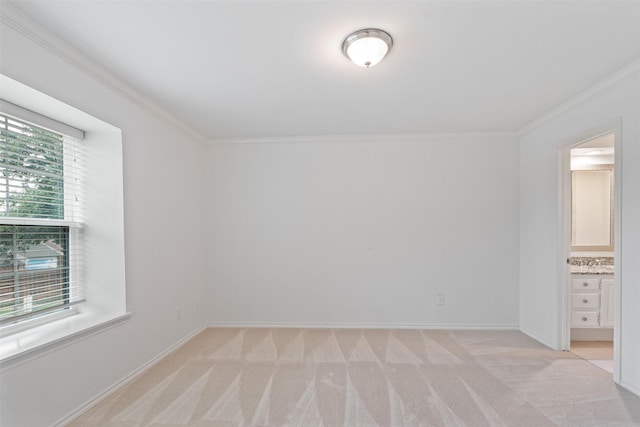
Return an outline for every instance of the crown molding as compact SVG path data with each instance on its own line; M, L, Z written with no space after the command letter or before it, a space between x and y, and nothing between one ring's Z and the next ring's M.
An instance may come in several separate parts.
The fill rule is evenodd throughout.
M563 113L590 99L606 89L613 86L626 78L640 71L640 57L606 78L591 86L560 104L541 116L520 128L517 132L518 137L524 135L532 131L557 117Z
M37 22L10 2L1 0L2 4L0 8L0 23L6 25L82 72L103 86L147 111L168 122L200 142L205 143L208 139L202 134L167 110L138 91L113 74L107 71L56 34Z
M513 132L432 133L416 134L394 134L310 136L252 137L217 138L209 139L184 121L177 118L166 109L97 64L67 42L23 12L10 1L0 0L2 4L0 8L0 22L13 29L90 77L105 87L176 127L200 142L212 145L235 144L307 143L320 142L326 143L337 142L376 142L392 140L397 141L420 141L438 139L463 138L489 138L521 136L530 132L559 116L566 111L582 103L640 70L640 57L610 76L593 85Z
M427 133L405 134L367 134L333 135L307 135L272 137L223 138L211 139L207 142L211 145L274 144L326 143L370 143L387 142L391 141L396 142L417 142L440 141L444 139L483 139L516 138L517 134L514 132L465 132L461 133Z

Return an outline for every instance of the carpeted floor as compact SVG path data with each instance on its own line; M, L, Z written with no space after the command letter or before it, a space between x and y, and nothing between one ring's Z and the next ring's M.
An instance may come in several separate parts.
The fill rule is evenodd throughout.
M640 426L640 398L613 384L610 374L568 352L552 351L521 333L513 331L377 330L332 329L255 329L209 328L152 367L142 375L83 414L71 426L262 426L581 426Z

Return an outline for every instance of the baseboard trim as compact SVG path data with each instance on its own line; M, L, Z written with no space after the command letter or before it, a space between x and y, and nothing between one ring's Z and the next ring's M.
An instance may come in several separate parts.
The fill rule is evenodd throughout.
M550 348L555 350L559 350L559 348L558 348L552 344L552 343L538 335L538 334L523 328L519 328L519 331L523 333L533 339Z
M138 368L105 390L89 400L84 404L61 419L52 425L55 427L63 427L79 417L89 410L98 403L137 378L163 358L167 356L189 340L207 328L206 325L198 328L166 349Z
M433 330L437 329L446 330L518 330L518 326L514 324L420 324L370 323L295 323L261 322L210 322L206 325L211 328L287 328L310 329L428 329Z

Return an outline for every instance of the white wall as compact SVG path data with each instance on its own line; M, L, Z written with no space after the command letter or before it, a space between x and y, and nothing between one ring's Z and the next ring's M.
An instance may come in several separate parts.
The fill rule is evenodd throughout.
M30 33L2 24L0 72L123 129L127 296L131 319L112 328L8 366L0 371L0 426L45 426L61 419L206 323L237 323L515 327L519 322L525 331L552 345L558 342L557 325L557 147L594 124L623 117L623 211L622 274L624 282L623 377L627 386L640 390L640 317L640 263L640 187L640 118L639 76L632 77L522 137L519 153L517 138L504 136L407 138L370 141L344 140L221 145L204 148L192 137L108 88L47 49ZM445 306L434 304L438 293L445 294Z
M560 113L522 136L520 148L520 329L555 348L560 348L559 306L561 270L564 259L558 244L560 231L559 200L559 150L566 145L579 142L591 129L600 128L619 119L621 123L621 146L620 159L616 166L616 174L621 174L621 240L621 251L616 261L619 265L622 299L622 324L619 330L622 342L621 385L640 393L640 291L640 186L640 73L635 66L635 71L624 79Z
M0 372L0 426L47 426L63 418L205 324L204 312L197 310L204 294L205 273L202 252L204 242L201 231L205 217L199 205L204 181L203 145L158 117L100 84L94 79L43 47L35 34L3 24L1 28L1 73L82 110L121 129L123 135L126 272L128 309L133 313L130 320L102 332L52 348L45 352L3 366ZM177 309L181 309L181 320L177 320Z
M211 302L207 314L210 324L354 325L517 327L518 229L518 150L516 137L505 136L479 137L447 137L379 139L374 141L334 139L244 144L215 145L209 149L210 174L208 180L211 202ZM436 294L445 295L445 306L436 306Z

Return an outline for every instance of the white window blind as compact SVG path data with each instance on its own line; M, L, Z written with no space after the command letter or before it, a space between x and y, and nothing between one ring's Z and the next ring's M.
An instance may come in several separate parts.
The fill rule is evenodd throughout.
M81 277L82 271L82 224L81 183L82 161L80 140L44 127L51 124L51 120L31 112L24 112L29 121L22 119L20 108L13 105L8 114L4 101L0 106L0 194L0 326L11 324L50 312L65 309L84 300Z

